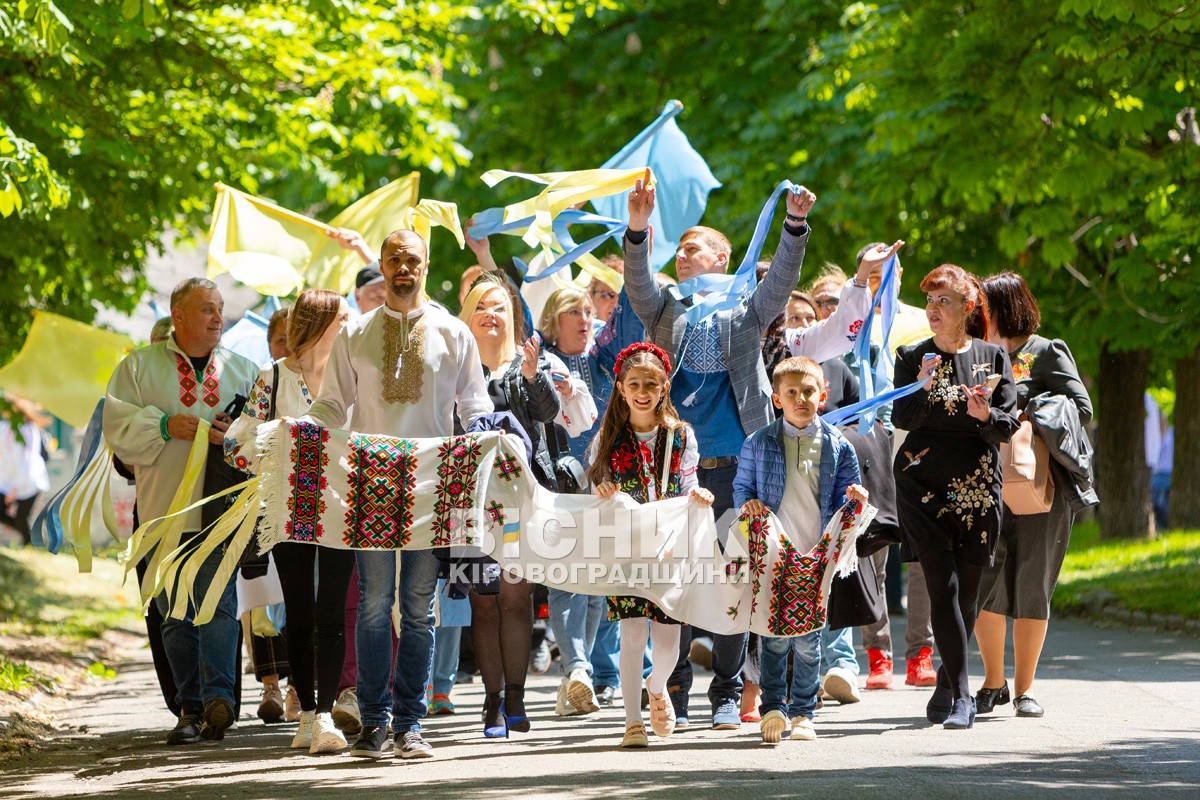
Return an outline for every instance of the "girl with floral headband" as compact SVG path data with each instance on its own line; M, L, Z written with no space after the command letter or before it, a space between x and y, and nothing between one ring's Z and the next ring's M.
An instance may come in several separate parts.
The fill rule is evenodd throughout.
M670 358L653 343L639 342L624 349L617 357L614 371L618 381L593 446L588 475L597 495L606 498L622 490L640 504L690 494L703 504L710 507L714 496L697 485L698 453L691 428L679 419L669 395ZM609 618L620 621L620 672L627 726L621 747L647 747L648 739L641 714L639 686L641 681L643 653L650 638L652 668L646 684L650 702L651 727L658 736L668 736L675 728L675 715L665 687L678 656L680 627L652 603L638 597L608 597Z

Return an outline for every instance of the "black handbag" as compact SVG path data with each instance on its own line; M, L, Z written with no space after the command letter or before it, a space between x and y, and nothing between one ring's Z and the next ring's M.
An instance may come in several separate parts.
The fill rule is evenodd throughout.
M834 578L831 584L827 613L828 627L832 630L850 627L869 625L879 621L886 610L886 599L877 591L877 575L873 560L868 557L860 558L857 570L847 576Z
M555 423L543 424L543 432L546 437L559 494L583 494L587 492L588 482L583 464L569 451L565 430Z

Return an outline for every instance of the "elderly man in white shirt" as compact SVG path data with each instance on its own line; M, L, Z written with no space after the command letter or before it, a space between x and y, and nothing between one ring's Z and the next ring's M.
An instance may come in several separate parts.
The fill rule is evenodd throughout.
M171 294L171 314L174 330L168 339L134 351L121 362L109 382L103 412L103 434L117 458L137 471L137 514L144 523L165 515L184 477L189 456L202 419L211 424L208 443L220 445L230 420L223 410L237 395L248 396L258 371L257 364L218 345L224 328L223 301L215 283L194 277L179 284ZM180 718L166 743L176 745L221 739L234 720L238 627L234 584L230 579L225 587L211 622L196 627L192 622L192 607L183 620L168 618L169 602L164 593L154 599L163 616L162 637L182 708ZM203 595L223 555L219 549L205 560L194 583L197 595ZM199 536L202 528L200 508L191 510L185 519L183 540ZM202 497L203 480L196 480L187 503L193 503Z
M428 268L427 244L417 233L396 230L382 244L380 264L387 292L384 305L345 326L335 341L319 397L304 419L331 428L349 427L354 432L412 438L452 436L454 407L464 429L480 416L492 412L475 339L466 325L422 296L421 285ZM427 712L425 689L429 679L433 644L433 602L439 564L432 551L402 550L399 556L401 629L393 666L389 628L396 583L397 556L394 551L358 550L357 554L360 594L356 639L358 670L357 690L363 729L350 755L372 758L383 757L390 711L395 755L402 758L432 757L432 750L421 734L420 720Z

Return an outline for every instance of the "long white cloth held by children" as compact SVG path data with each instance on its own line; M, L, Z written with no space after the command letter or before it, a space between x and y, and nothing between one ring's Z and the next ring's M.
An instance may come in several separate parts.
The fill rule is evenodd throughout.
M748 616L749 631L768 636L798 636L818 630L825 625L831 584L834 577L848 575L857 568L856 540L876 515L877 508L851 500L834 514L815 546L806 552L798 551L775 514L743 515L730 527L727 552L739 545L745 549L745 568L748 581L747 605L736 609L735 617Z

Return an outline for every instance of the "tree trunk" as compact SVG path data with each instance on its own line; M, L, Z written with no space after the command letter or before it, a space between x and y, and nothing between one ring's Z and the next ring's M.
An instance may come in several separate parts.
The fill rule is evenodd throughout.
M1192 412L1200 401L1200 348L1190 355L1177 360L1175 365L1176 411L1174 419L1175 431L1173 469L1169 507L1171 528L1200 529L1200 416Z
M1100 500L1099 513L1101 538L1148 538L1151 534L1149 508L1149 470L1146 464L1144 395L1148 379L1149 351L1143 350L1112 352L1107 345L1102 348L1099 363L1097 413L1099 429L1097 449L1097 489Z

